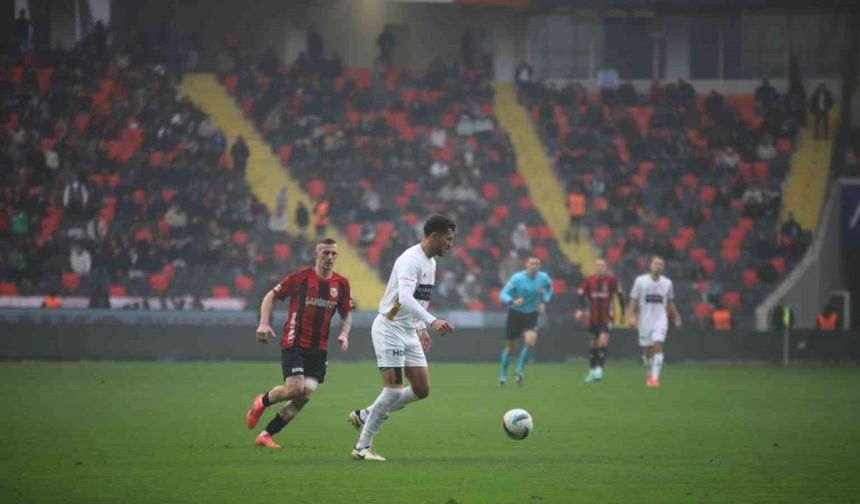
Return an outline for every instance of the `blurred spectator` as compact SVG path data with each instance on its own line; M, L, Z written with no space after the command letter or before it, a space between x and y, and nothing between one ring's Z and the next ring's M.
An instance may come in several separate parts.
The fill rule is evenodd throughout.
M164 214L164 219L170 228L175 229L184 229L188 224L188 217L185 211L177 203L173 203Z
M285 208L279 206L275 213L270 215L268 223L268 229L274 233L287 233L289 226L289 219L285 212Z
M773 142L773 138L768 134L764 134L761 141L756 148L756 152L757 158L761 161L769 161L774 159L777 155L777 150Z
M754 95L757 103L763 110L770 110L775 104L778 98L777 90L769 83L768 78L764 78L761 85L756 90Z
M360 246L364 248L369 247L374 241L377 235L377 230L376 226L369 222L365 222L361 227L358 240Z
M390 67L393 61L393 54L396 43L396 39L391 26L386 24L383 28L383 31L377 36L377 46L379 50L379 58L381 62Z
M330 223L330 204L328 199L323 198L315 203L313 213L314 211L313 223L317 238L321 238L325 235L327 227Z
M732 314L730 310L721 305L717 305L711 314L712 324L712 328L716 331L727 331L733 329L734 325Z
M63 204L67 211L69 218L73 220L78 220L84 217L89 204L89 192L81 177L77 177L70 183L66 184L63 193Z
M526 96L531 94L531 88L534 77L534 71L531 65L524 61L523 61L516 67L515 74L515 80L518 98L521 103Z
M317 30L315 26L312 25L308 27L306 35L306 48L307 54L312 61L317 61L321 60L324 52L324 43L322 37Z
M304 235L306 234L310 221L309 212L306 206L300 201L297 206L296 211L295 220L301 234Z
M244 139L240 134L230 150L233 163L233 168L240 177L244 177L245 175L247 161L250 155L250 152Z
M566 234L566 240L569 244L572 240L579 244L580 238L580 230L583 218L584 218L586 209L586 202L585 195L575 189L567 194L568 203L569 223L569 227Z
M789 212L786 221L781 225L780 232L781 236L793 241L799 239L803 231L800 225L796 220L793 212Z
M57 296L56 292L50 290L43 300L41 306L44 309L58 309L62 307L62 299Z
M21 9L18 16L15 21L15 30L16 40L20 51L24 51L29 46L30 32L30 21L27 17L27 12L25 9Z
M824 307L821 313L818 314L816 324L817 330L828 331L833 331L839 329L839 315L831 304L827 303Z
M462 303L467 304L473 301L477 301L481 299L482 294L480 285L475 274L470 272L465 275L463 282L457 287L458 294Z
M498 281L499 285L504 285L509 280L511 276L522 268L522 261L517 250L512 249L504 259L500 262L498 276Z
M531 240L527 232L525 223L520 222L511 233L510 238L511 245L518 251L522 253L531 253L532 245Z
M815 124L815 139L829 139L829 112L833 105L833 101L831 93L826 87L824 83L820 83L817 87L811 98L811 111L814 116Z
M70 255L70 264L71 270L79 276L84 276L89 275L92 267L92 260L90 252L86 249L75 243L71 248Z

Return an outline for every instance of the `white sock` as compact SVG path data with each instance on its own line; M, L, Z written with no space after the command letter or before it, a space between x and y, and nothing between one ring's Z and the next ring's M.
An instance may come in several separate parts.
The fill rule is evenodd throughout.
M401 390L397 388L384 388L373 404L370 409L370 413L362 429L356 448L364 448L372 445L373 439L386 420L392 404L401 396Z
M390 412L396 411L402 409L409 403L420 399L418 397L414 392L411 386L399 390L400 394L396 401L390 406Z
M599 374L603 372L602 367L599 367L599 366L595 368L595 372Z
M663 352L653 354L651 369L651 374L654 380L659 380L659 378L663 363Z

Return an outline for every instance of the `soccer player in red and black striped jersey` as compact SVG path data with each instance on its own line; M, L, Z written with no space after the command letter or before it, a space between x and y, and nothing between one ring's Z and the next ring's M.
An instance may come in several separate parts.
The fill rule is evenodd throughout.
M256 332L258 342L266 343L269 336L277 337L269 323L274 300L290 299L288 317L284 325L281 343L281 358L284 383L255 398L246 416L247 427L253 430L266 407L279 402L287 401L283 407L256 438L257 447L280 448L272 438L297 415L309 400L313 392L325 379L328 341L331 321L336 310L343 321L338 339L342 351L347 351L349 343L348 338L351 325L351 292L348 280L332 270L338 254L336 242L331 239L322 239L315 246L315 266L297 271L288 275L264 297L261 308L260 322Z
M603 366L605 365L609 336L614 317L614 296L618 296L620 304L622 318L624 314L624 305L623 292L619 281L613 276L607 273L606 261L600 258L595 261L595 274L586 278L577 291L580 299L580 309L575 313L578 320L584 319L588 327L590 352L589 363L589 373L585 379L586 382L602 381L603 377Z

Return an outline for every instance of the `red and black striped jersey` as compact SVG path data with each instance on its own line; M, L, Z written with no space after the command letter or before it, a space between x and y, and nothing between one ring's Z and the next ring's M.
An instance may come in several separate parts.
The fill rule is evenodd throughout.
M589 314L589 324L608 324L612 322L614 317L614 311L613 296L618 295L623 307L623 292L620 283L614 276L608 275L593 275L586 278L577 291L581 301L588 304Z
M349 282L346 278L334 272L330 278L321 278L312 267L288 274L273 290L275 296L279 301L290 297L288 317L284 325L281 347L284 349L298 346L304 348L326 350L331 320L336 310L344 318L351 309L350 302L351 294Z

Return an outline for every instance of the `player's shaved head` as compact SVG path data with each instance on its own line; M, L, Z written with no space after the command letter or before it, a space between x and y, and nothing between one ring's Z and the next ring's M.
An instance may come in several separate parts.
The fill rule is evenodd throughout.
M602 275L606 273L607 266L605 260L602 258L597 258L595 261L595 270L597 275Z
M337 246L336 241L330 238L324 238L319 240L316 244L314 252L315 260L315 266L317 273L323 276L329 276L334 266L334 263L338 256Z

